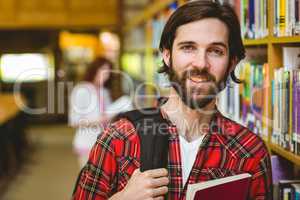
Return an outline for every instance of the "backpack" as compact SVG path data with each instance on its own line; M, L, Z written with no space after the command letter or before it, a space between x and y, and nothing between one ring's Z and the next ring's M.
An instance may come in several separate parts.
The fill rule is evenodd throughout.
M140 141L140 161L141 165L140 168L141 172L151 169L163 168L167 168L168 162L168 154L169 144L168 140L169 138L168 127L168 123L161 114L160 109L156 108L145 108L145 109L129 111L118 115L115 120L125 118L131 122L134 126L138 134Z

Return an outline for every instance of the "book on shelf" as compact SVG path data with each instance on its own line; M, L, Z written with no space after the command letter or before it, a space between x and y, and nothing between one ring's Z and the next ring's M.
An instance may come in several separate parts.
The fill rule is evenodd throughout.
M289 151L295 154L300 155L300 104L299 106L300 90L300 48L298 47L282 47L283 57L283 67L274 70L274 77L272 91L272 99L273 121L273 131L271 137L271 142L276 144Z
M296 184L292 184L292 187L291 196L293 200L300 200L300 183L294 183Z
M300 180L280 180L278 185L279 189L278 199L281 200L289 200L296 199L296 196L299 200L299 192Z
M299 5L299 0L274 0L274 36L280 37L282 36L286 36L299 35L300 33L300 27L299 21L300 23L299 9L300 3Z
M299 103L300 93L300 69L289 69L279 68L274 71L274 86L272 89L272 97L274 98L272 102L273 116L273 122L272 143L274 143L289 151L299 155L300 153L300 107Z
M256 39L266 37L268 34L268 11L267 2L266 0L260 1L262 0L231 0L227 1L227 2L231 3L234 7L237 14L240 20L242 36L245 38L250 39Z
M186 200L198 200L202 199L217 200L221 199L242 200L246 200L247 198L248 193L248 189L250 185L251 177L251 175L247 173L243 173L243 174L236 175L218 179L208 181L199 183L193 184L188 185L187 191Z
M300 47L282 47L283 57L283 67L274 70L274 77L272 91L273 126L273 130L271 138L271 142L276 144L289 151L299 155L300 153L300 110L299 106L300 90L299 86L300 76Z
M300 67L300 47L284 47L282 48L283 54L283 65L285 70L296 69Z

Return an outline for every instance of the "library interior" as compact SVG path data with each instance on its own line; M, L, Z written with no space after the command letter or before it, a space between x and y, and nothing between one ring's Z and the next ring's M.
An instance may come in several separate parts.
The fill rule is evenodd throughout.
M91 149L104 128L120 113L135 109L158 106L160 97L167 97L171 86L167 75L157 72L163 64L162 53L159 49L161 35L168 19L177 8L192 1L184 0L53 0L49 1L31 0L0 0L0 199L7 200L62 200L71 198L80 171L86 164ZM241 81L239 85L231 79L227 80L225 89L217 95L217 108L223 115L247 128L260 137L267 147L271 159L273 192L273 199L284 200L300 199L300 0L215 0L223 4L231 4L239 20L241 33L247 56L236 65L235 74Z

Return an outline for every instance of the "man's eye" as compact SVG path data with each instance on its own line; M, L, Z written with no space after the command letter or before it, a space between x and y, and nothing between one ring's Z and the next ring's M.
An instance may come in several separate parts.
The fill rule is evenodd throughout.
M182 46L181 49L185 51L191 51L195 50L195 47L190 45L186 45L188 46Z
M213 55L216 56L223 56L224 55L224 51L220 49L216 48L211 48L213 49L209 49L208 52Z

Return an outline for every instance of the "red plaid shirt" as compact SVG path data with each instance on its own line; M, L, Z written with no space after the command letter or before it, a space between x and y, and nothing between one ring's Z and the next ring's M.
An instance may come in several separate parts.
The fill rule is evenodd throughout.
M169 142L169 162L168 166L170 182L169 187L168 199L173 200L184 200L188 183L189 184L195 183L242 173L246 172L252 174L252 179L248 199L262 200L263 199L272 199L272 180L270 158L266 147L264 143L259 137L240 125L224 117L218 111L212 123L214 123L211 132L205 136L199 150L189 177L187 183L183 186L179 139L176 127L170 123L169 130L170 135ZM131 122L125 119L121 119L108 127L99 137L90 154L88 162L82 171L80 176L73 195L73 200L102 200L107 199L117 192L123 189L127 183L134 170L140 166L140 144L138 136Z

